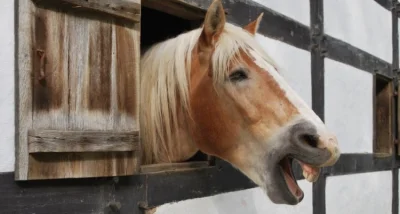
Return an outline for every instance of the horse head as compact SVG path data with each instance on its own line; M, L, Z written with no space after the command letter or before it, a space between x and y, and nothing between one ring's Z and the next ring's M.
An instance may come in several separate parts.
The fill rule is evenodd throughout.
M208 9L202 27L154 46L145 55L142 60L142 75L141 120L146 158L147 162L166 162L181 161L189 157L199 150L227 161L266 191L268 197L275 203L298 204L304 196L293 175L291 167L292 160L297 160L301 165L305 179L312 182L318 178L321 167L333 165L340 157L336 136L330 132L322 121L288 84L278 72L277 66L256 41L255 36L263 14L245 27L238 27L226 22L224 9L220 0L215 0Z

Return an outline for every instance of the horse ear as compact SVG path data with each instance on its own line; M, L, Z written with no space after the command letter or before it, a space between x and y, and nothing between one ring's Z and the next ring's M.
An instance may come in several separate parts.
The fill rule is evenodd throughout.
M263 15L263 13L261 13L256 20L253 21L243 28L247 31L253 35L255 35L257 33L259 26L260 23L262 19Z
M225 17L225 13L222 5L221 0L214 0L213 2L208 9L205 18L202 32L200 38L202 40L203 44L209 46L213 46L218 39L218 38L223 31L226 20Z

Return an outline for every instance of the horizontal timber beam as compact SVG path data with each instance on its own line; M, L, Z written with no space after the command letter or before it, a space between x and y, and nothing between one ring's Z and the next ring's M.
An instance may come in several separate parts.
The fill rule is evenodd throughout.
M365 71L383 76L387 78L393 78L393 76L391 68L391 64L381 59L347 43L335 38L328 35L325 35L323 39L323 47L325 50L324 56L328 58L354 67Z
M207 0L199 1L177 0L162 0L164 1L156 0L142 0L142 6L156 10L159 10L171 15L177 16L189 20L199 20L203 19L206 13L206 9L207 5L211 4L211 1Z
M50 6L55 7L58 9L66 9L74 11L85 11L98 12L127 20L134 22L140 22L140 16L141 6L139 3L126 1L104 0L31 0L35 3L40 6Z
M14 182L14 173L0 173L0 214L22 214L29 213L52 214L58 213L91 214L96 214L100 213L109 214L123 214L127 213L136 214L143 214L136 203L145 200L145 177L135 176L136 177L106 178L74 179L63 179L46 181L42 180L38 181L20 182Z
M390 11L392 9L392 5L391 0L375 0L376 4L377 3L386 9Z
M115 208L114 204L121 204L121 213L133 212L135 214L141 213L139 208L149 208L176 201L210 196L223 193L247 189L257 186L229 164L217 159L216 166L212 167L178 171L171 171L110 178L68 179L61 179L42 181L33 181L15 182L13 173L0 173L0 208L2 214L32 212L47 214L58 213L93 213L93 209L97 213L101 210ZM334 166L322 169L323 176L332 176L391 170L400 166L400 162L391 158L376 158L371 154L343 154ZM301 168L298 164L294 164L294 176L299 180L303 180ZM56 201L63 201L62 205Z
M257 18L259 14L264 13L263 18L258 29L258 33L268 37L274 39L303 50L309 51L313 48L311 44L310 31L309 27L293 19L253 1L245 0L239 0L235 1L227 0L223 0L224 9L226 10L228 22L241 26L244 26ZM392 80L393 76L391 69L391 64L375 56L345 42L329 35L323 34L322 37L324 56L331 59L374 74L378 74ZM207 9L212 1L208 0L201 1L195 0L167 0L163 1L163 7L154 8L155 0L143 0L143 5L153 5L153 9L159 10L174 15L180 16L176 11L183 11L187 8L192 8L189 10L194 10L200 12L195 15L198 19L202 19ZM381 0L377 2L386 5L386 1ZM174 13L171 13L169 8L174 8Z
M381 158L376 157L372 154L341 154L340 158L336 164L331 167L327 167L323 169L323 173L329 176L334 176L354 174L371 172L384 171L391 170L391 169L400 167L400 162L395 160L391 157Z

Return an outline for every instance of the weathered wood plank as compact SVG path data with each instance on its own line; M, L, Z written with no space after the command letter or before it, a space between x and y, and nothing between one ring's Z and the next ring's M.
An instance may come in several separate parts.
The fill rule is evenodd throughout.
M117 103L119 112L128 114L136 117L138 114L138 110L137 106L139 101L138 101L139 79L138 73L134 71L139 70L139 62L140 56L136 55L140 50L139 44L134 40L139 38L136 32L129 29L123 26L117 25L116 24L115 29L116 53L116 62L115 66L116 78L116 83Z
M69 125L68 112L68 99L69 95L68 82L68 37L66 21L67 18L65 14L58 11L48 10L41 8L36 8L33 16L35 21L33 25L33 55L34 59L32 69L33 77L33 87L32 91L33 103L32 109L33 113L32 118L32 129L46 129L67 130ZM35 156L29 155L29 161L28 180L40 173L42 177L51 173L53 177L60 171L65 170L66 168L58 166L56 171L43 167L42 163L49 163L53 157L57 160L60 159L66 160L66 157L51 154L45 158L43 157L39 159ZM38 55L38 50L42 50L44 52ZM29 138L23 143L28 144ZM39 58L43 56L43 61ZM55 160L53 163L59 162Z
M119 152L124 152L133 151L139 149L139 141L138 132L124 133L108 132L86 131L67 131L45 130L34 131L30 130L28 134L29 153L56 152L112 152L110 151Z
M145 165L141 166L140 174L144 174L159 173L164 173L168 171L184 171L198 169L206 168L211 167L207 161L199 161L195 162L174 163L157 164Z
M86 70L83 71L86 72L85 87L84 95L85 109L98 111L108 113L111 107L111 78L112 44L112 23L110 23L99 21L91 23L90 22L88 35L84 35L89 37L88 56L88 64Z
M136 22L140 22L140 11L141 7L140 3L127 1L103 0L31 0L40 5L46 5L56 7L60 9L71 9L75 11L92 11L114 16L114 17L121 18L131 21Z
M64 27L65 15L51 11L47 11L43 9L38 8L35 10L34 19L33 52L33 63L32 67L33 75L33 111L38 112L44 111L47 113L60 110L67 101L67 93L64 93L67 86L65 71L64 54L65 50L64 31Z
M138 153L130 152L95 152L97 153L89 152L69 152L65 153L34 153L30 155L31 159L29 164L36 167L30 167L28 180L42 180L55 179L78 178L103 177L123 176L136 174L139 173L139 168L134 164ZM131 159L133 163L130 163L129 159Z
M393 85L388 81L380 78L375 75L374 78L374 113L374 135L373 152L376 157L388 157L392 155L393 151L393 145L394 140L392 130L393 123L392 119L393 109L392 110L393 102Z
M185 19L192 20L198 20L203 19L206 13L206 8L210 5L208 4L206 5L208 6L203 5L201 5L205 7L200 7L199 5L193 4L194 3L190 1L176 0L165 0L161 1L157 0L142 0L142 5L149 8L162 11L171 15L177 16ZM203 2L205 3L210 3L212 2L208 0Z
M32 98L31 93L32 89L31 78L32 61L33 57L32 46L32 37L33 27L31 24L32 17L31 15L34 11L34 6L30 0L19 0L17 9L18 13L18 23L16 32L18 40L16 43L17 58L18 62L16 66L17 74L16 79L17 83L16 92L17 99L16 112L16 128L17 126L16 132L18 133L15 147L16 151L15 178L17 180L26 180L28 176L28 159L27 132L28 129L32 128Z

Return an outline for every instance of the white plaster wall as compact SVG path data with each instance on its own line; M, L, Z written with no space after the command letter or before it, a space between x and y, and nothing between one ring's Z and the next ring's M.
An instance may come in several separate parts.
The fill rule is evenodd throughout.
M2 1L0 9L0 78L0 131L0 172L14 171L14 103L14 1L10 0Z
M167 204L157 208L155 214L230 214L259 214L263 213L280 214L287 214L312 213L312 184L306 181L298 181L299 185L304 192L305 196L302 202L298 206L278 205L272 203L260 188L256 188L230 193L221 194L214 196L202 198L183 201L183 202Z
M391 13L373 0L330 0L328 1L324 1L324 29L327 34L340 39L381 58L382 59L388 62L392 62L392 45L391 34L392 30L391 19Z
M348 175L342 176L328 177L326 182L326 214L387 214L391 213L392 195L392 175L391 171L385 171L383 172L378 172L358 174Z
M340 148L342 153L372 153L373 129L373 78L372 74L332 60L326 59L325 62L325 122L330 129L337 135Z
M309 0L258 0L254 0L254 1L282 14L299 22L307 26L309 26L310 20L310 15Z
M260 44L274 60L275 60L279 67L282 75L288 83L311 108L312 100L311 77L311 56L309 52L301 49L296 48L285 43L257 34L256 38Z

